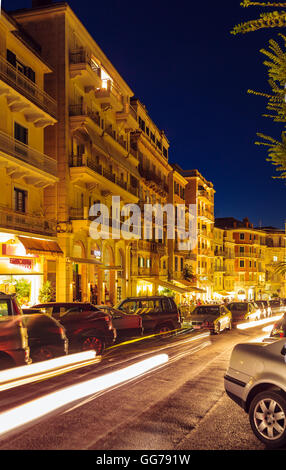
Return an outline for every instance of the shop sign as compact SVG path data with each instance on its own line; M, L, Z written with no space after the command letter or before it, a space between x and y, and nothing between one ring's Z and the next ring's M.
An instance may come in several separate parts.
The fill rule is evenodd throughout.
M20 266L27 269L32 269L32 260L30 259L14 258L10 258L9 260L10 264L11 264L15 265Z

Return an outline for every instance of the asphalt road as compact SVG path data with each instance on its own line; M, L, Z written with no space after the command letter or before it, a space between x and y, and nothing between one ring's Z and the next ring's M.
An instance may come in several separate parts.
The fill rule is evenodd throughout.
M195 339L192 334L180 335L172 338L154 339L117 348L108 352L99 365L46 381L1 394L1 411L37 397L118 369L154 354L167 353L170 361L165 365L124 384L113 387L107 391L93 394L90 390L89 395L6 435L0 437L0 450L96 450L100 451L159 450L185 451L190 450L263 450L264 446L255 437L250 428L248 417L241 408L230 400L225 394L223 379L232 349L236 343L253 340L263 334L261 328L257 327L249 330L224 332L218 336L211 336Z

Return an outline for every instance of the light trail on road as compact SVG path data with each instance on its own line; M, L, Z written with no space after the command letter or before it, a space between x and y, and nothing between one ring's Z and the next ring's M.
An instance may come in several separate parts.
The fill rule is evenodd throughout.
M96 351L90 350L79 353L72 354L41 362L0 371L0 391L6 390L37 381L50 378L73 370L78 368L97 363L101 361L101 357L96 355Z
M267 318L267 319L251 321L252 322L247 322L236 325L236 328L239 329L246 329L255 327L263 325L265 325L268 323L274 322L279 320L281 319L283 315L278 315L276 316Z
M161 354L139 362L120 370L65 388L11 409L0 414L0 435L4 435L9 432L38 419L68 404L86 397L97 392L116 386L121 383L142 375L159 366L168 362L168 355Z

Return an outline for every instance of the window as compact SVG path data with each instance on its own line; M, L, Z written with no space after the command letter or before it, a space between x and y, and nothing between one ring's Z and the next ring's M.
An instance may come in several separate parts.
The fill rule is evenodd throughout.
M15 211L24 213L26 212L27 192L24 190L18 188L14 188L14 207Z
M178 269L178 259L179 258L175 257L175 270L177 273Z
M30 67L26 66L18 60L16 56L13 52L8 49L7 50L7 55L6 53L7 61L20 72L33 82L35 83L35 72Z
M26 145L28 145L28 129L24 127L16 122L14 124L14 138L18 141Z
M241 252L239 253L244 253L244 247L240 246L239 251Z
M244 238L244 233L240 233L240 240L244 240L245 236Z
M240 266L241 268L244 267L244 260L240 260Z

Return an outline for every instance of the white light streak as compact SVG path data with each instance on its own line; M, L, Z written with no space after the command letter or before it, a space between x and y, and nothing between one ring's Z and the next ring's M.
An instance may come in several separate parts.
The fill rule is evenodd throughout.
M273 317L261 320L257 320L249 322L242 323L237 325L236 327L239 329L246 329L263 325L274 321L274 322L279 320L281 319L283 315L278 315Z
M2 391L41 379L50 377L54 375L68 371L72 368L81 366L100 361L100 358L96 358L96 352L92 350L82 352L68 355L41 362L0 371L0 391Z
M0 436L19 427L46 415L70 403L124 382L141 375L163 364L167 363L168 359L168 355L164 354L160 354L139 362L120 370L62 389L9 410L0 414Z

